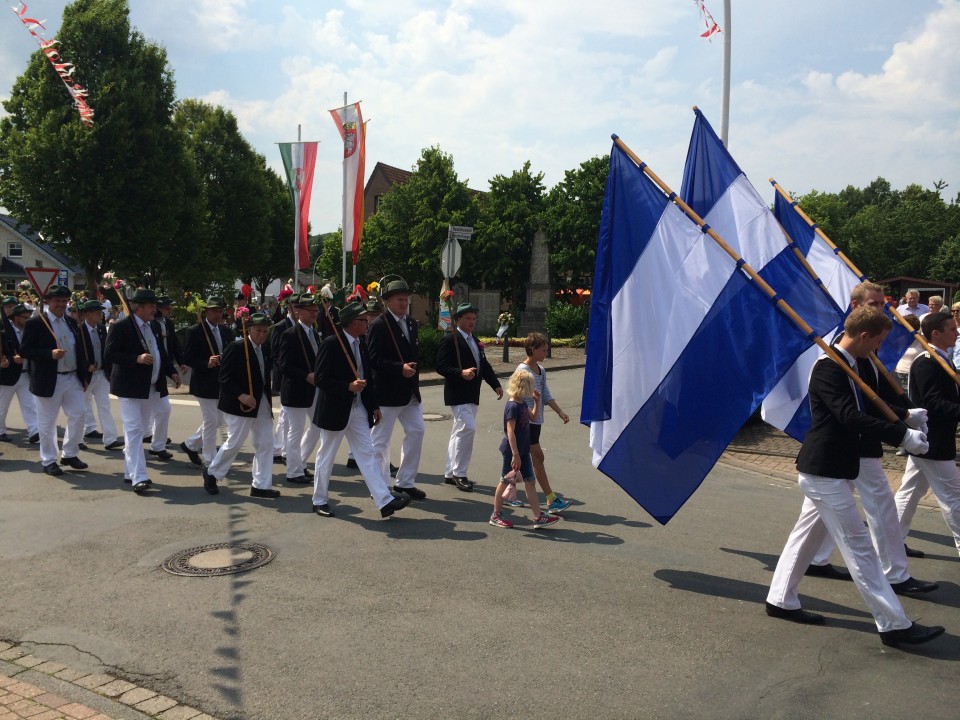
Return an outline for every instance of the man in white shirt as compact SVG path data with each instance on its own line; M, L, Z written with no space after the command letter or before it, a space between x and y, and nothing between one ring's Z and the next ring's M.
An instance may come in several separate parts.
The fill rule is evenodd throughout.
M918 290L914 289L909 289L905 295L906 303L897 308L900 314L904 316L911 315L922 316L930 311L930 307L919 302L920 295Z
M88 348L90 380L85 393L85 438L103 439L106 450L116 450L124 445L118 438L117 428L111 413L109 379L110 367L103 362L106 343L106 329L102 322L103 314L103 306L99 301L91 300L78 307L82 321L81 326L81 334ZM97 431L97 414L99 421L102 431Z
M5 327L3 353L8 365L0 370L0 440L8 442L6 419L13 396L17 397L30 442L39 440L35 397L29 392L29 378L26 361L20 354L20 349L24 325L33 312L21 304L14 305Z

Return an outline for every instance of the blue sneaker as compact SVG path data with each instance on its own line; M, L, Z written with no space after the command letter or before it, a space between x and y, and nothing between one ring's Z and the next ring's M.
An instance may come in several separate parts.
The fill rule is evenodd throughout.
M558 496L547 506L546 511L550 514L554 515L559 514L569 508L572 503L570 500Z
M526 507L526 503L518 499L516 500L505 500L503 504L507 507L512 508L522 508Z

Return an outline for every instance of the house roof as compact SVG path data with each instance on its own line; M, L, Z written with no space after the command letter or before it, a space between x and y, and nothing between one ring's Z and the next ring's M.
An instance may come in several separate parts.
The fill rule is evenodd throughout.
M21 277L26 278L26 274L22 266L6 257L0 257L0 275Z
M391 166L378 161L374 169L374 173L379 169L383 174L386 180L392 185L405 183L410 177L413 172Z
M75 273L80 273L84 270L77 262L53 247L52 245L43 241L38 233L34 232L29 226L7 215L0 214L0 221L26 240L33 244L52 257L63 267L68 269Z

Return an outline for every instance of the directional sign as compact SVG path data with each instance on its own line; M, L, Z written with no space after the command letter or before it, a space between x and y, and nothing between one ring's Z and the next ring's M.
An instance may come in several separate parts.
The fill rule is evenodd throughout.
M445 278L454 278L460 267L462 258L462 249L457 239L450 237L442 249L441 258L441 269Z
M66 269L61 269L59 272L57 283L62 286L68 286L68 275L69 271Z
M38 291L38 296L42 298L53 283L60 273L60 270L56 268L23 268L33 286Z
M448 239L454 239L459 241L466 240L470 240L473 232L473 227L469 226L458 226L448 225Z

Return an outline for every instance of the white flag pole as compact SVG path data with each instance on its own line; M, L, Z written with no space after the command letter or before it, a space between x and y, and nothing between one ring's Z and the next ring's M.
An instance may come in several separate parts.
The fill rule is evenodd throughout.
M297 153L299 150L302 158L301 133L301 124L298 124L298 129L297 144L294 150L291 154L292 164L295 175L294 188L294 212L295 216L294 231L293 270L294 292L298 292L299 286L298 268L299 260L300 209L300 187L299 182L300 168L297 167Z
M731 0L724 0L724 20L722 28L723 36L722 96L721 107L721 120L720 137L725 147L728 147L729 109L730 91L731 34Z
M345 241L347 210L346 205L347 183L347 170L346 159L341 151L342 156L343 182L342 207L343 205L342 214L341 247L343 251L342 276L342 285L346 286L346 260L347 254L345 248ZM343 105L346 107L348 100L348 95L346 91L344 93Z

